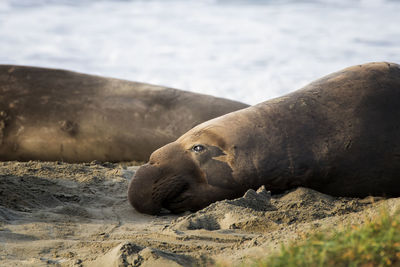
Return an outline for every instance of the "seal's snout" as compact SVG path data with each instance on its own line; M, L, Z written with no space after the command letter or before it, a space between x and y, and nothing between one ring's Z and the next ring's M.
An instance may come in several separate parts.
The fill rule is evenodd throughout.
M179 195L186 191L189 186L185 179L186 169L181 167L190 165L184 151L177 143L171 143L153 152L148 163L140 167L136 172L128 188L128 199L132 206L139 212L150 214L158 214L162 208L168 207L170 201L180 200Z
M138 211L142 213L152 214L156 214L160 212L161 208L161 202L153 198L153 192L154 182L160 175L160 170L156 167L149 164L145 164L138 169L135 174L130 183L128 190L128 199L131 205Z

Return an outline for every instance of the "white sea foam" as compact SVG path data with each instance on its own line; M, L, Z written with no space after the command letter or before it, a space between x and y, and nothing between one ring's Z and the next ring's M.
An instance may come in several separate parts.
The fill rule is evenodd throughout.
M321 76L351 65L372 61L388 61L400 63L400 3L395 1L373 0L352 1L316 0L303 1L253 0L191 0L114 1L110 0L97 1L93 0L1 0L0 5L0 64L20 64L60 68L163 85L230 98L253 104L294 90Z

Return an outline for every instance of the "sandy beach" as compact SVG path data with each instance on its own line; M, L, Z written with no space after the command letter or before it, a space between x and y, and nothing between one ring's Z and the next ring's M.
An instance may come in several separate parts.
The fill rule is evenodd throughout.
M400 1L386 0L335 1L329 0L297 1L245 0L153 1L121 0L1 0L0 5L0 64L31 66L71 70L81 73L140 82L232 99L252 105L286 95L320 77L352 65L383 61L400 63ZM273 254L285 244L306 238L308 234L320 231L337 230L364 223L381 215L383 210L393 213L400 210L400 198L354 198L334 197L306 188L297 188L278 195L271 195L267 187L248 191L239 199L218 201L195 213L172 214L165 210L158 216L140 214L127 201L128 184L141 162L107 163L96 161L85 163L0 161L0 266L213 266L247 266L242 263ZM45 74L43 80L45 87L38 86L35 74L26 75L26 86L19 80L14 80L9 69L3 72L0 97L0 146L9 160L35 159L80 162L94 159L107 161L144 160L157 148L173 140L208 117L193 118L221 106L197 97L192 98L202 105L193 105L189 98L182 98L182 104L177 105L177 93L143 100L127 94L126 87L112 83L101 90L97 77L89 94L87 80L61 79L56 75ZM249 156L240 167L263 166L264 162L282 162L283 172L292 171L292 176L325 173L326 177L345 178L359 190L363 186L351 179L355 177L368 182L378 182L372 187L387 193L394 188L390 182L382 190L380 179L386 170L398 186L400 150L399 139L399 80L391 87L378 82L375 71L371 81L377 85L375 101L367 101L366 86L356 86L361 79L352 79L347 88L336 86L341 91L323 103L318 92L307 102L303 98L266 116L277 116L276 123L261 125L261 112L252 125L237 122L245 140L254 132L256 136L264 136L262 129L270 133L272 128L277 134L246 146L241 155L253 155L247 148L256 146L257 155L269 150L267 143L281 146L258 165ZM76 158L97 149L105 157ZM121 150L137 153L142 157L122 157ZM230 123L223 126L227 134L238 132ZM20 155L28 145L27 151L45 158ZM132 138L138 138L138 147L129 147ZM364 169L376 163L378 167L372 172ZM394 88L393 94L385 94L383 89ZM28 100L27 88L32 88L32 98ZM187 118L187 128L177 131ZM300 116L305 109L310 110L309 116ZM356 101L347 106L340 104L348 100ZM83 97L77 94L80 89L88 94ZM119 157L111 158L108 148ZM284 127L275 127L288 118ZM70 159L62 155L72 150ZM84 146L91 140L96 141L90 146ZM302 144L297 151L293 144ZM230 144L236 150L237 141ZM77 154L72 145L81 150ZM22 90L11 90L14 85ZM368 138L358 138L365 133Z
M299 188L277 196L272 196L262 187L258 191L250 190L241 198L217 202L197 212L174 215L166 213L159 216L151 216L138 213L128 203L126 193L128 183L137 168L137 164L117 164L96 162L81 164L70 164L58 162L0 162L0 258L2 266L174 266L209 265L216 262L230 264L245 261L249 256L262 257L272 253L283 244L303 237L307 233L333 228L339 229L350 224L358 224L378 215L383 207L392 212L400 208L400 198L387 199L377 198L336 198L305 188Z

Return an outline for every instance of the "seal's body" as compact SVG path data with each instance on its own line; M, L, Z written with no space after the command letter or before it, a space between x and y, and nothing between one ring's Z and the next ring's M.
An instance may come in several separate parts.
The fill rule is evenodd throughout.
M246 190L264 185L273 193L299 186L309 187L331 195L360 197L372 195L400 196L400 65L388 63L371 63L345 69L320 79L301 89L285 96L262 103L203 123L184 134L176 141L156 151L151 155L149 163L139 168L131 182L128 193L131 204L139 211L152 214L156 213L163 207L175 212L200 209L217 200L241 196Z
M219 116L248 106L239 102L168 88L146 84L82 74L69 71L19 66L0 65L0 160L39 160L77 162L85 162L94 160L115 162L120 161L147 161L151 153L158 148L174 140L197 124Z

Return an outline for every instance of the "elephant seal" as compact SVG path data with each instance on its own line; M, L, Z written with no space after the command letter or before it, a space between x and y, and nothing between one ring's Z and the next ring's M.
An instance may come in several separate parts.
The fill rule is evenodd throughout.
M219 116L249 106L241 103L220 98L141 83L82 74L70 71L22 66L0 65L0 160L34 160L80 162L86 162L94 160L115 162L122 161L147 161L151 153L158 148L173 141L188 130L200 123Z
M249 189L256 189L263 185L274 194L299 186L308 187L330 195L360 197L371 195L400 196L400 66L392 63L371 63L348 68L322 78L299 90L279 98L270 100L248 108L219 117L201 124L192 129L173 142L159 149L152 154L148 163L139 168L131 181L128 191L128 198L132 206L141 213L157 214L163 207L175 213L198 210L217 200L237 198Z

